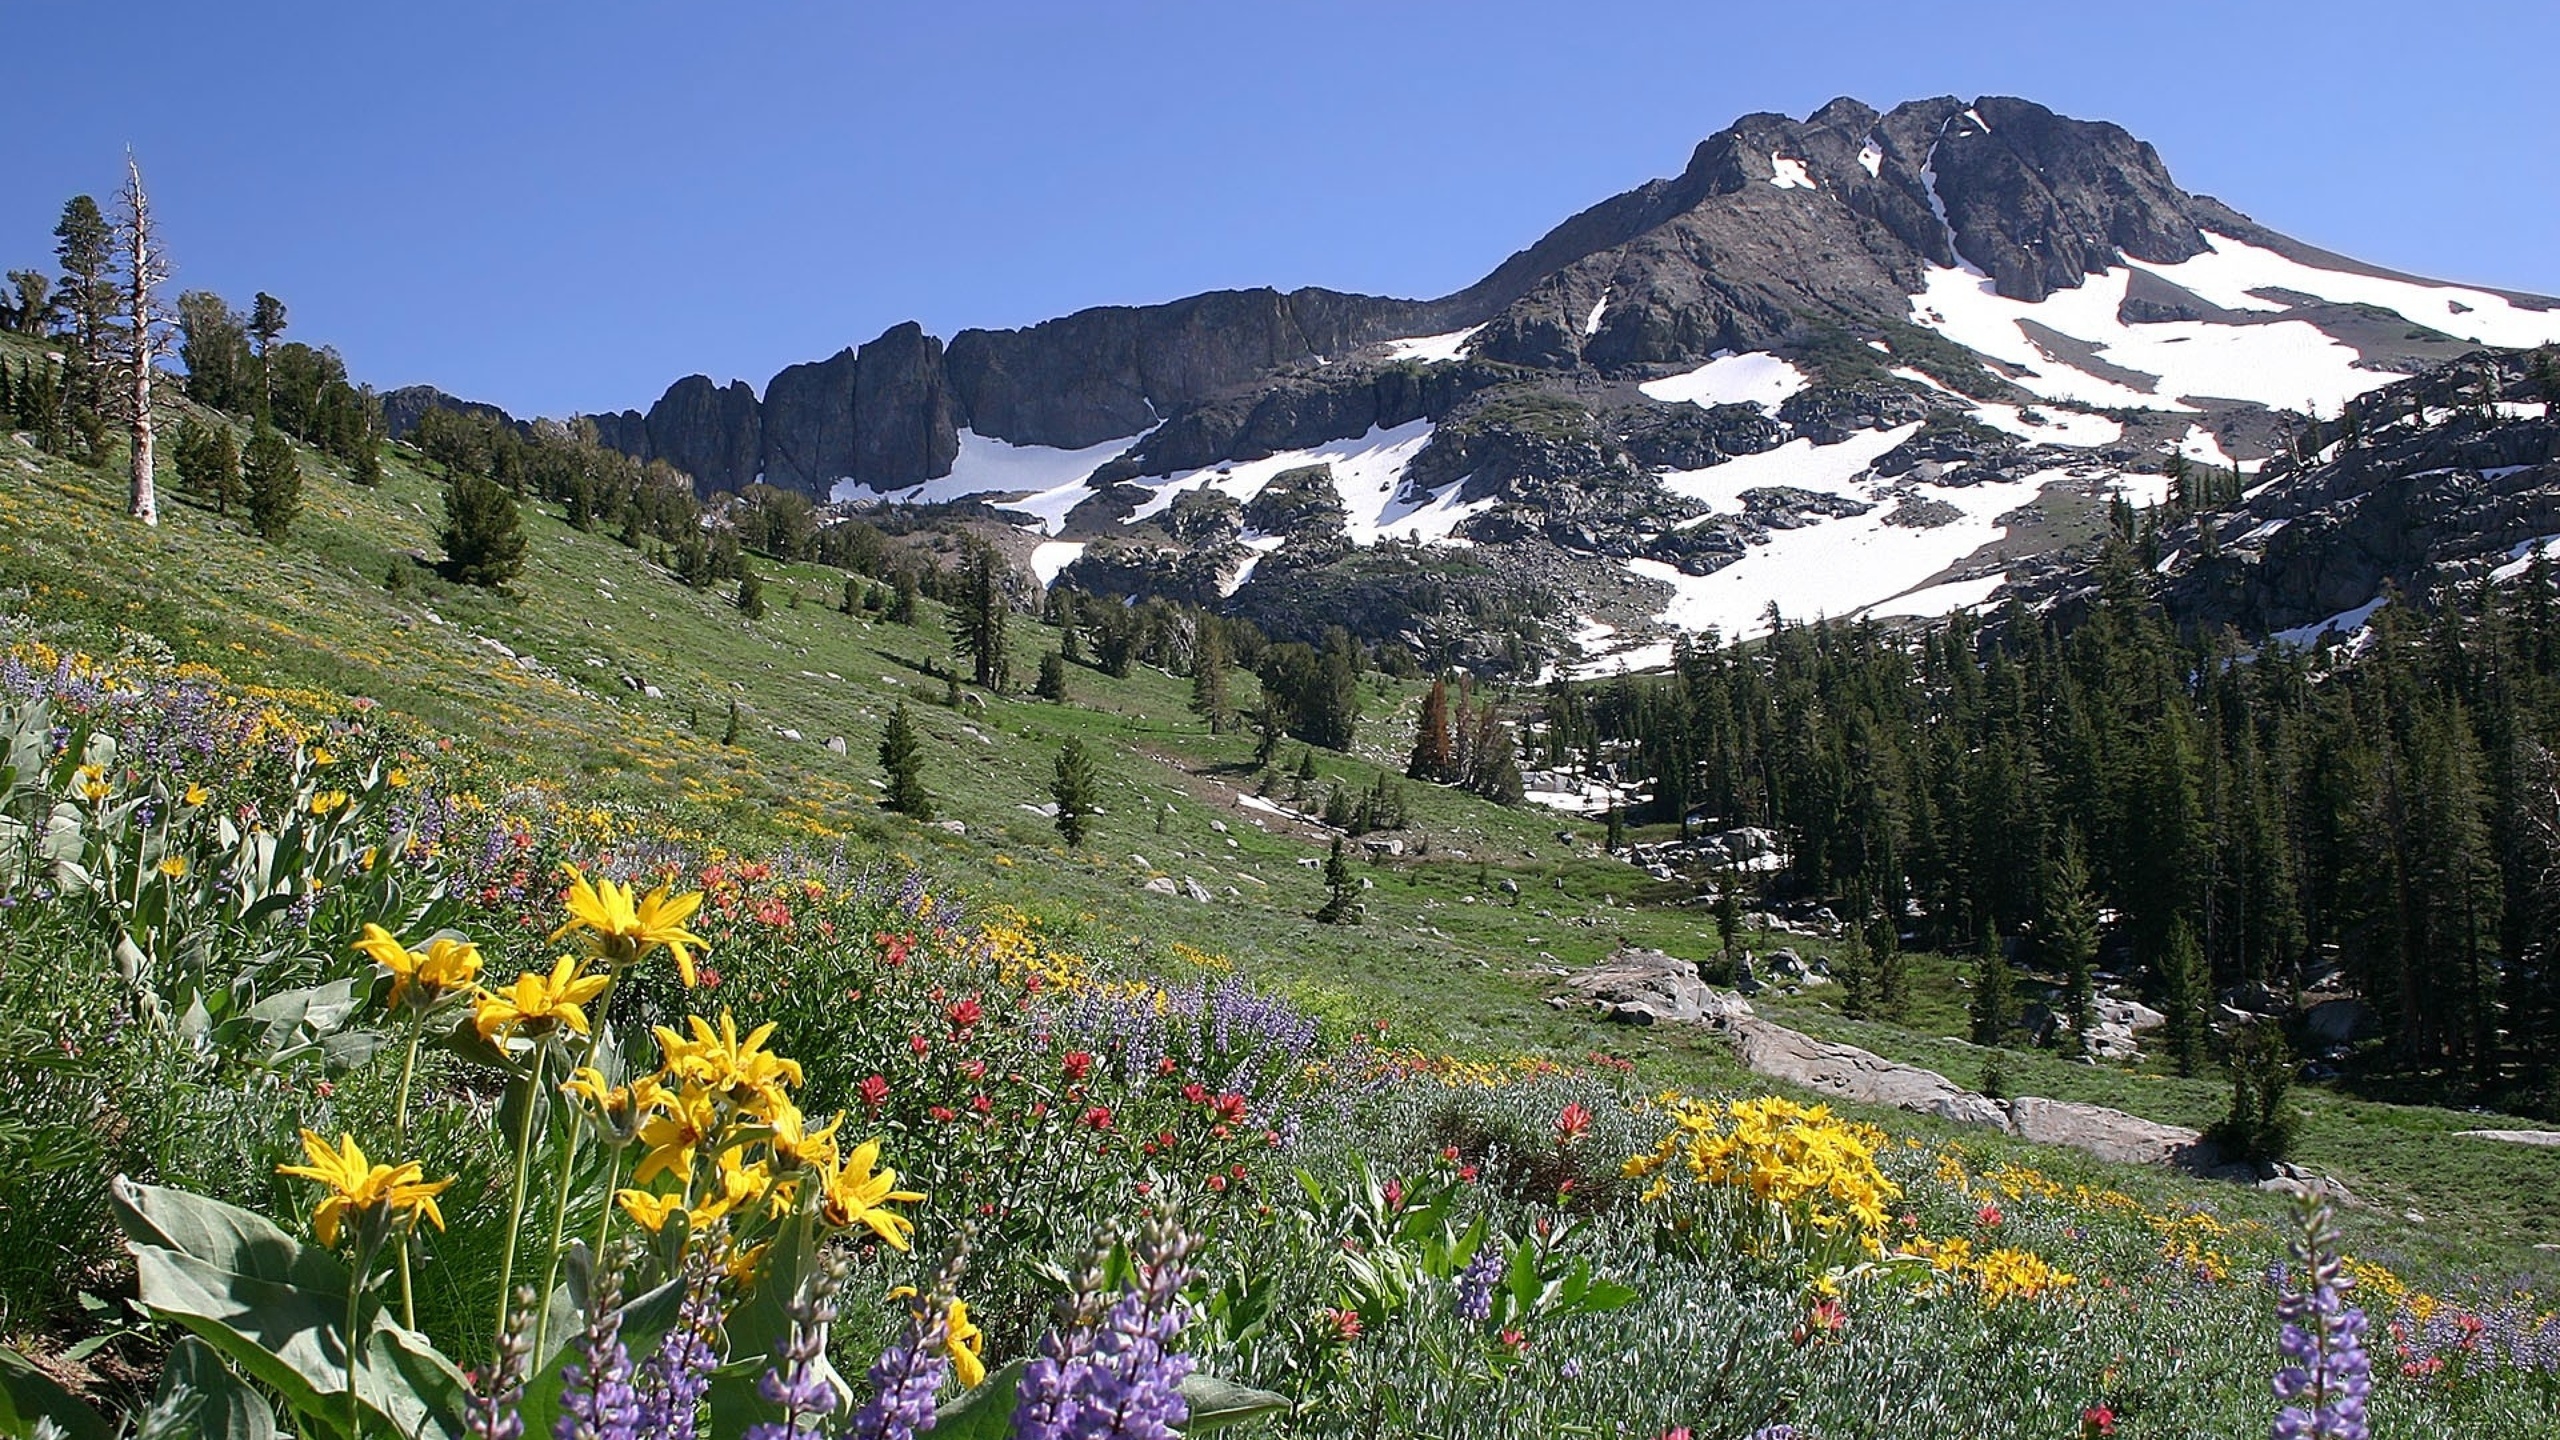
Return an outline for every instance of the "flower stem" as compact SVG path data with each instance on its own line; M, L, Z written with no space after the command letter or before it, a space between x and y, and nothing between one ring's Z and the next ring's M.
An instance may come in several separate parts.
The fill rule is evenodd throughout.
M564 1118L560 1121L561 1141L558 1147L558 1171L553 1200L553 1210L534 1334L534 1356L538 1365L547 1354L547 1328L550 1295L556 1283L561 1252L566 1236L569 1195L572 1185L577 1144L576 1128Z
M358 1333L361 1299L370 1256L363 1252L359 1241L358 1264L350 1271L346 1320L342 1349L347 1390L347 1440L361 1440L361 1412L357 1379Z
M496 1334L503 1340L512 1299L512 1278L520 1228L527 1197L528 1171L533 1121L540 1090L546 1052L538 1043L535 1048L523 1115L520 1121L514 1149L515 1180L501 1263ZM540 1302L547 1308L547 1295Z
M413 1006L410 1031L396 1095L395 1110L395 1134L399 1143L398 1154L409 1155L408 1110L415 1068L420 1046L424 1015L423 1009ZM412 1235L402 1235L398 1250L398 1282L403 1326L416 1329L411 1256Z

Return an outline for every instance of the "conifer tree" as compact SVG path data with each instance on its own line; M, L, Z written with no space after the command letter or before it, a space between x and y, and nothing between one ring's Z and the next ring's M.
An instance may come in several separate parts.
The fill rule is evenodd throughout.
M887 808L921 821L931 821L934 807L921 781L922 744L904 701L898 701L885 725L879 753L887 779Z
M741 716L739 704L733 696L728 702L726 720L720 742L723 747L734 747L740 743L741 729Z
M906 625L918 624L919 618L919 587L916 575L912 570L902 568L896 573L894 596L887 617L891 622Z
M2063 975L2063 1017L2068 1024L2074 1053L2086 1053L2086 1038L2094 1023L2093 969L2099 940L2084 852L2076 830L2066 828L2040 892L2041 908L2037 934L2045 962Z
M508 489L481 475L462 471L452 474L444 488L445 523L440 536L446 555L445 568L449 577L464 584L488 588L501 588L521 572L527 548L517 499Z
M2003 1043L2014 1020L2011 972L2005 956L2003 941L1995 923L1986 920L1979 942L1971 1009L1972 1038L1977 1045L1997 1046Z
M1080 739L1070 738L1060 750L1055 760L1051 793L1057 807L1056 826L1069 847L1082 847L1090 831L1092 818L1096 812L1098 785L1092 762Z
M2167 1019L2162 1033L2178 1073L2189 1078L2203 1071L2210 1041L2207 1009L2210 999L2210 982L2201 948L2193 926L2182 917L2174 922L2159 966L2162 982L2162 1008Z
M1357 919L1354 896L1353 879L1346 856L1344 838L1338 835L1333 840L1322 872L1329 897L1314 917L1319 923L1333 924L1351 923Z
M859 576L847 575L843 583L842 596L839 607L840 613L849 616L857 614L863 606L863 582Z
M1056 651L1048 651L1042 657L1034 689L1036 698L1054 702L1063 702L1066 697L1066 668L1062 655Z
M751 571L742 571L735 599L736 608L749 620L762 619L767 612L767 605L763 597L763 588L760 579Z
M297 459L286 437L262 419L258 421L243 457L242 470L244 497L252 526L262 538L272 541L284 538L298 513L301 493L301 477Z
M1410 778L1443 784L1451 779L1454 766L1453 742L1449 704L1449 687L1445 676L1434 679L1423 700L1413 749L1406 772Z
M1205 720L1212 735L1222 734L1233 728L1236 716L1228 697L1228 677L1232 663L1223 629L1214 618L1203 616L1193 658L1190 710Z
M971 660L974 684L1001 691L1007 678L1006 625L1010 604L1005 565L991 545L974 545L963 571L961 595L953 610L952 625L956 650Z
M180 489L213 506L217 514L227 515L230 505L243 497L242 456L230 427L218 422L204 426L189 418L181 422L174 448Z

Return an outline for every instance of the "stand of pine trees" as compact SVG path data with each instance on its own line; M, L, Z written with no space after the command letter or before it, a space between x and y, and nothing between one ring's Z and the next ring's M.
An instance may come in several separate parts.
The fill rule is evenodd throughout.
M2170 1043L2187 1069L2205 1066L2215 994L2248 985L2283 995L2332 973L2368 1000L2399 1063L2444 1074L2449 1090L2552 1099L2560 1028L2560 615L2553 568L2538 558L2513 582L2384 607L2351 660L2182 636L2151 600L2129 546L2115 546L2090 611L2069 629L2012 611L1991 626L1960 616L1909 640L1868 625L1786 626L1761 643L1684 649L1669 676L1554 689L1544 731L1554 759L1620 763L1652 784L1656 819L1773 826L1785 836L1795 886L1829 897L1855 896L1862 939L1892 944L1898 929L1941 951L1977 951L1986 932L2017 937L2016 956L2065 978L2065 1006L2083 1013L2093 965L2130 974L2173 1014ZM1462 713L1434 688L1413 773L1449 774Z

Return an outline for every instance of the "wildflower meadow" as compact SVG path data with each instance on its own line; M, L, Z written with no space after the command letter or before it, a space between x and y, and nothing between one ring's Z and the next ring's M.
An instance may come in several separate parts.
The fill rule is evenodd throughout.
M356 701L244 689L145 657L104 662L21 644L0 667L0 1018L11 1075L0 1181L0 1318L22 1348L0 1351L0 1432L21 1436L559 1440L1169 1436L1229 1428L1277 1436L1965 1437L2538 1436L2560 1429L2560 1323L2549 1297L2509 1278L2407 1274L2387 1256L2352 1254L2323 1212L2285 1227L2070 1179L1777 1094L1665 1091L1617 1055L1430 1054L1180 943L1120 946L857 847L748 852L658 809L595 806Z

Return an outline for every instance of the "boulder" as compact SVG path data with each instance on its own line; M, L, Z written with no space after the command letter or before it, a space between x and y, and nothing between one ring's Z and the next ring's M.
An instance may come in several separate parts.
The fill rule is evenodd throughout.
M1213 898L1212 893L1196 879L1186 876L1182 881L1183 891L1195 902L1206 904L1211 902Z
M1893 1062L1854 1046L1821 1040L1748 1016L1735 1019L1731 1027L1738 1058L1751 1071L1846 1100L1890 1106L2005 1129L2009 1119L1998 1103L1964 1089L1936 1072Z
M2457 1132L2461 1137L2482 1139L2503 1143L2560 1148L2560 1131L2500 1129L2481 1129Z
M2010 1101L2011 1130L2022 1139L2077 1148L2104 1159L2128 1163L2164 1163L2197 1157L2203 1136L2196 1130L2152 1121L2097 1105L2023 1096Z
M1708 986L1699 978L1695 964L1658 950L1625 947L1568 981L1568 988L1621 1023L1689 1022L1719 1028L1751 1013L1749 1005L1737 995Z
M2369 1007L2360 1000L2349 998L2336 998L2313 1004L2304 1014L2302 1022L2306 1038L2324 1044L2346 1044L2371 1032L2374 1026L2374 1017Z
M1176 882L1169 876L1154 876L1143 882L1140 888L1147 892L1170 896L1178 893Z
M2165 1014L2137 1001L2100 995L2094 1001L2093 1014L2099 1027L2120 1026L2131 1034L2158 1028L2166 1024Z

